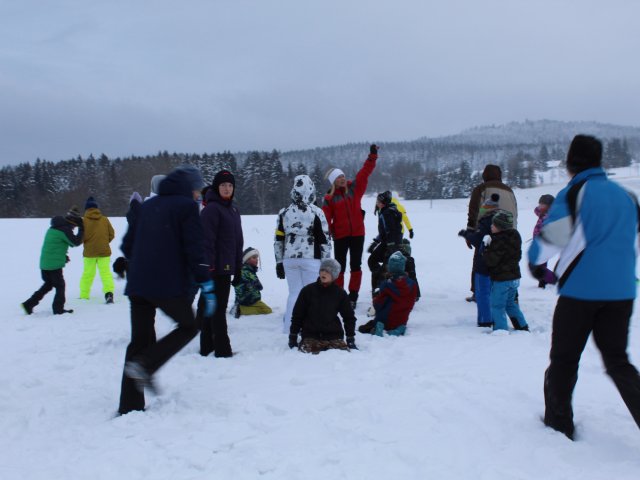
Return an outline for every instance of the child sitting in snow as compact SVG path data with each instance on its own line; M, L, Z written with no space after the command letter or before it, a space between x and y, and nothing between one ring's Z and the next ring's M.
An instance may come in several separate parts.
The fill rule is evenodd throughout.
M234 317L238 318L242 315L247 315L268 314L272 313L272 309L261 300L261 291L263 287L257 275L259 260L259 251L251 247L244 250L242 259L243 263L240 280L238 284L234 285L235 293Z
M334 282L340 276L341 266L335 259L329 258L321 261L318 281L304 286L298 296L293 309L288 344L290 348L298 347L301 352L317 354L321 351L332 349L348 350L357 348L355 342L355 327L356 319L347 293ZM298 334L301 334L301 342L298 344ZM346 332L346 343L343 338ZM339 318L338 313L342 318L342 323Z
M415 304L417 295L417 283L410 278L405 271L406 259L400 252L394 252L387 261L387 269L391 277L380 285L380 291L374 296L373 303L376 314L374 319L359 327L360 333L368 333L383 336L383 331L395 336L404 335L409 315Z
M491 313L494 331L499 330L508 331L507 315L511 320L516 330L529 330L528 326L523 314L515 300L521 276L519 265L522 241L518 232L513 226L513 214L505 210L499 210L493 216L491 226L491 235L486 235L483 241L484 245L483 258L488 268L491 280L491 291L490 295Z
M543 224L548 215L549 210L555 198L549 194L545 194L540 197L538 206L534 209L534 213L539 217L533 231L533 236L534 238L540 235ZM543 278L539 280L539 288L545 288L547 284L555 284L557 281L555 274L547 268L547 264L546 262L540 266L544 269L544 274Z

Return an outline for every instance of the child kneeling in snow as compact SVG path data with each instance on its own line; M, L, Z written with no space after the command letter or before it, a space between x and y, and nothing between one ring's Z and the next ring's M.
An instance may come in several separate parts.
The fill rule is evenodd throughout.
M357 349L355 342L355 327L356 319L347 293L335 283L341 271L340 265L335 259L329 258L321 262L318 280L302 288L295 303L292 314L289 341L289 348L298 347L300 351L314 354L331 349L339 349L344 350ZM302 342L298 343L298 333L300 333ZM346 343L343 339L346 332ZM339 318L338 313L342 318L342 323Z
M268 314L272 313L272 309L261 300L261 291L263 287L257 276L258 265L259 261L259 250L249 247L243 251L243 264L239 283L234 285L235 297L234 315L237 319L240 315L247 315Z
M409 316L415 304L418 292L417 283L409 277L405 271L406 259L400 252L395 252L388 258L387 269L392 277L381 284L379 293L374 296L373 303L376 314L374 319L359 327L360 333L368 333L383 336L383 331L395 336L404 335Z

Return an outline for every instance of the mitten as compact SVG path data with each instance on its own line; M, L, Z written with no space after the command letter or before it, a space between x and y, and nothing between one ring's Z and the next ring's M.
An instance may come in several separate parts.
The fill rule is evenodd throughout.
M217 305L217 299L215 293L215 285L212 279L199 284L204 301L204 317L212 317L216 311Z
M285 274L284 265L281 263L277 263L276 266L276 272L277 278L281 279L285 279Z
M288 345L290 349L292 349L298 347L298 339L297 335L290 334L289 337Z
M118 275L119 278L125 278L125 274L127 269L127 262L126 258L121 256L117 258L114 262L112 267L114 272Z
M467 230L465 229L461 229L458 233L457 235L462 237L465 238L466 238L466 236Z
M485 235L482 240L485 247L487 247L491 244L492 238L490 235Z
M358 349L355 343L355 337L347 337L346 340L347 345L349 349L356 350Z
M231 284L234 287L240 286L242 279L241 271L237 271L234 275Z
M370 145L370 154L373 155L377 155L378 153L378 146L374 144Z
M543 280L545 279L546 267L543 265L536 265L529 263L528 266L532 276L538 280Z
M410 229L409 232L409 238L412 239L413 239L414 235L414 233L413 229Z

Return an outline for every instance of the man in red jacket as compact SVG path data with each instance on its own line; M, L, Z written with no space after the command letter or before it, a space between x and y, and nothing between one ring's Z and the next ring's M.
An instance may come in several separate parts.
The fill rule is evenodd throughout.
M348 251L350 255L350 279L348 288L351 305L355 309L362 278L361 266L365 232L364 221L364 213L361 207L361 200L367 188L368 180L376 165L378 148L374 143L370 148L370 153L362 168L358 172L354 181L347 180L343 171L337 168L330 169L327 174L327 178L331 185L330 191L325 195L322 208L329 224L330 232L334 240L335 258L341 266L341 271L336 283L340 287L344 287L344 273L346 269L346 259Z

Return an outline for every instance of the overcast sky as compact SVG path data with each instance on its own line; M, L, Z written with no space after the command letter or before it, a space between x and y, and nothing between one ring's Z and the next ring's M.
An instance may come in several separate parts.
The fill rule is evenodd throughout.
M205 152L311 148L357 141L394 141L453 134L469 127L529 119L586 120L640 126L640 2L631 0L170 0L0 0L0 165L40 159L55 160L104 153L111 157L160 151Z

